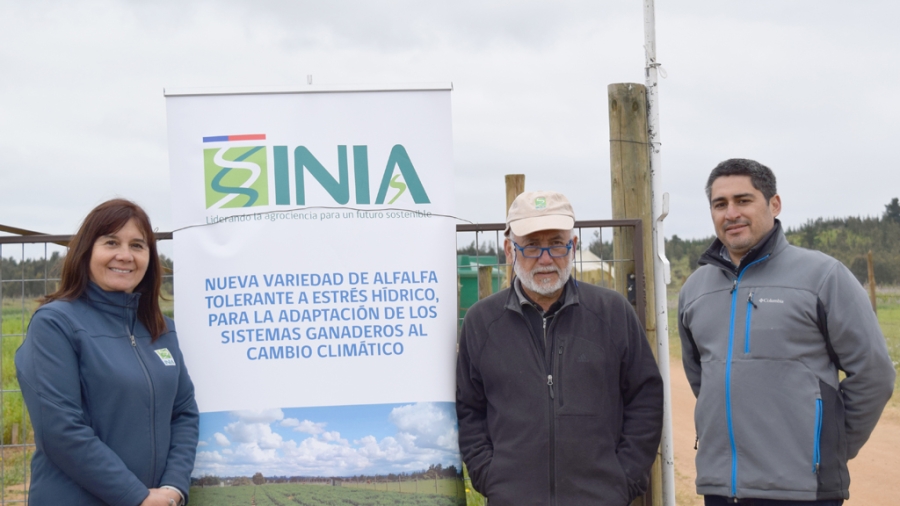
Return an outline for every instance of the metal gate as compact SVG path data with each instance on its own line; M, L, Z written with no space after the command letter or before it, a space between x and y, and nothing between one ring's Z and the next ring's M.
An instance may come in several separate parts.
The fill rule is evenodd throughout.
M55 290L59 279L59 266L71 236L65 235L0 236L0 471L0 505L25 504L27 500L31 457L34 451L34 436L15 373L14 354L24 338L30 317L38 305L37 299ZM642 221L637 219L578 221L574 226L580 242L574 262L574 276L579 281L613 288L630 298L643 324L645 303L643 269ZM488 292L495 292L508 283L507 267L503 250L503 223L487 224L457 225L457 266L458 314L461 321L466 309ZM612 254L613 229L633 228L630 258L614 258ZM172 233L157 233L157 240L172 240ZM172 275L164 275L164 281L171 283ZM478 290L479 271L483 289ZM490 283L484 283L486 271ZM634 275L622 276L623 270ZM171 300L165 306L171 308Z

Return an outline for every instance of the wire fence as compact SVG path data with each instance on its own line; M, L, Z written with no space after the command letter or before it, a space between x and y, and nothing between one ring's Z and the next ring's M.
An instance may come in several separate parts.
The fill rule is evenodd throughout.
M34 434L16 377L14 358L15 352L24 339L28 323L42 296L53 292L58 286L60 265L66 253L69 235L33 235L29 236L0 236L0 505L27 504L30 479L30 461L35 449ZM572 268L575 280L615 289L630 298L642 320L645 306L644 299L642 225L640 220L577 221L574 228L579 239ZM480 267L490 266L490 292L495 292L508 285L510 275L504 252L504 224L457 225L457 259L458 316L461 322L466 310L486 293L478 290L478 273ZM612 246L615 230L632 229L631 256L617 259ZM171 297L161 303L164 312L173 316L173 301ZM157 240L172 240L172 233L159 233ZM172 287L172 276L167 274L164 278L164 286ZM623 271L636 273L630 278L623 276Z

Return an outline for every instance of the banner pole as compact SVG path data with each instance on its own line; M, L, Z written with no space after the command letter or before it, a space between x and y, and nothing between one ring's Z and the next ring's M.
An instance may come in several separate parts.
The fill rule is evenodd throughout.
M662 183L659 128L658 85L659 64L656 59L655 18L655 0L644 0L644 13L645 53L646 61L645 72L647 93L648 135L650 151L651 194L653 232L654 276L657 317L657 354L659 367L664 383L664 413L661 445L662 483L662 505L675 506L674 473L674 454L672 440L672 412L669 361L667 297L666 285L670 282L670 266L665 254L663 222L668 213L668 193L662 193Z

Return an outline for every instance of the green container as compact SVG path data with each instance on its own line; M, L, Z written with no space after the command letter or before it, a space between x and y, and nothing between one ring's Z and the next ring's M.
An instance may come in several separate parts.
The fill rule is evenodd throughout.
M457 255L457 265L459 298L458 315L460 324L466 312L478 299L478 267L483 266L493 266L492 273L492 292L499 291L502 281L505 277L505 269L499 266L498 258L493 256L483 256Z

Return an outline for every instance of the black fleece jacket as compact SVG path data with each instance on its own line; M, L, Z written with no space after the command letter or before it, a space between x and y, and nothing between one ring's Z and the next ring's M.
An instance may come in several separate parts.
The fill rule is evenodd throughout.
M457 371L457 406L460 449L475 488L487 496L492 506L552 505L557 506L600 505L624 506L647 489L649 468L656 456L662 428L663 387L657 366L638 319L626 299L614 291L568 281L562 306L546 323L546 341L552 358L548 367L536 344L537 340L522 310L535 310L521 303L514 289L504 290L475 304L467 313L461 332Z

